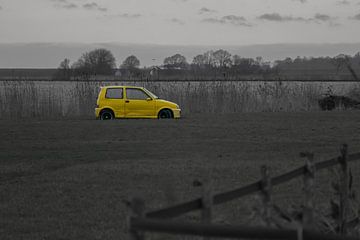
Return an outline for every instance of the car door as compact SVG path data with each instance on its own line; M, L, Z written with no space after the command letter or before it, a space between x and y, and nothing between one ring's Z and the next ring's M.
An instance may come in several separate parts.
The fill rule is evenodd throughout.
M103 105L111 107L114 111L115 115L115 117L120 118L125 116L125 101L123 92L123 88L107 88L106 91L105 95L105 99L106 103Z
M145 92L140 88L126 88L125 110L125 116L130 118L133 117L146 117L146 118L155 116L155 101Z

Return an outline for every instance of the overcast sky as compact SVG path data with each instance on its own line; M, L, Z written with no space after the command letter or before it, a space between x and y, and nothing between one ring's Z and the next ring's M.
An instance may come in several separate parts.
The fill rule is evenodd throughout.
M360 0L189 0L20 0L0 0L0 42L73 42L90 43L99 42L144 43L190 45L240 45L278 43L344 43L360 41Z

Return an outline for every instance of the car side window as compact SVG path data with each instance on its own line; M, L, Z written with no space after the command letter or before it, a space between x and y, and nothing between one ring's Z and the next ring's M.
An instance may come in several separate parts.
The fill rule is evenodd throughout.
M121 88L108 88L106 92L105 98L112 99L122 99L123 97L123 89Z
M140 100L145 100L150 97L145 93L145 92L140 89L131 88L127 88L126 91L126 95L127 99Z

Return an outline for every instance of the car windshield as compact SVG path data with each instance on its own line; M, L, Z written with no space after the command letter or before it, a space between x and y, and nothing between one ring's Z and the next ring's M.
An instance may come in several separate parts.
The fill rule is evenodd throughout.
M148 90L144 88L142 89L154 99L158 99L160 98Z

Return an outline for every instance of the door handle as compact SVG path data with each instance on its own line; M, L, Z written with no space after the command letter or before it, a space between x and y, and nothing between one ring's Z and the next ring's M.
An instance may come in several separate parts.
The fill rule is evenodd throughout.
M129 100L125 100L125 103L129 103L130 101Z

